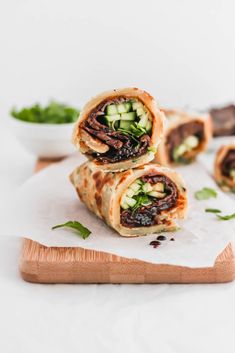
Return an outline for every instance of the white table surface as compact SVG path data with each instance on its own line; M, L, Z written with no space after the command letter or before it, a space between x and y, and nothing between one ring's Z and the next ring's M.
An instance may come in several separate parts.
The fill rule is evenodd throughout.
M1 234L0 243L0 352L38 352L42 353L79 352L126 352L130 353L135 352L188 353L235 352L235 342L234 338L235 322L234 314L235 306L235 283L211 285L37 285L24 282L19 276L18 267L20 239L5 237ZM19 187L32 174L35 161L34 157L25 152L18 143L2 124L0 126L0 202L4 202L8 195Z

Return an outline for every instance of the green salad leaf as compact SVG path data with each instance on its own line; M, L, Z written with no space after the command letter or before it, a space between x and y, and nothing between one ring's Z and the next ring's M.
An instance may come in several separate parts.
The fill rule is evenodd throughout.
M59 228L65 227L75 229L82 238L85 239L91 234L91 231L82 225L80 222L76 221L69 221L63 224L60 224L52 227L52 230Z
M228 220L233 219L235 218L235 213L233 213L233 214L221 216L222 215L215 215L221 220L226 220L224 221Z
M221 213L221 210L218 209L208 208L204 210L206 211L204 212L213 213Z
M79 115L79 111L75 108L53 101L43 108L40 104L36 104L30 107L27 107L17 111L14 107L11 112L12 117L16 118L16 119L32 123L55 124L72 123L76 121Z
M195 193L195 198L198 200L206 200L210 198L215 198L217 197L217 193L214 189L205 187L204 188L200 190Z

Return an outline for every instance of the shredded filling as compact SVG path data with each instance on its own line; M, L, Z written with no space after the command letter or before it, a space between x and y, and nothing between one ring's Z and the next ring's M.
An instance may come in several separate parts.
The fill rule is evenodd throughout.
M230 149L227 153L221 164L221 171L223 175L232 179L235 179L235 150Z
M170 161L178 163L185 164L190 163L195 157L195 150L203 140L205 136L204 137L204 132L203 123L197 121L193 121L181 125L170 132L167 137L166 145L169 155Z
M94 109L90 113L86 121L82 124L82 128L94 137L109 146L109 150L105 153L91 152L92 157L103 163L113 163L144 155L147 151L150 144L150 138L152 127L150 115L145 106L140 101L120 96L113 99L107 99L100 104Z
M161 215L162 211L171 209L176 206L178 198L178 191L176 186L168 177L161 175L146 175L137 180L127 189L126 194L122 197L121 208L121 223L123 226L131 228L136 227L143 227L155 225L163 223L166 221Z

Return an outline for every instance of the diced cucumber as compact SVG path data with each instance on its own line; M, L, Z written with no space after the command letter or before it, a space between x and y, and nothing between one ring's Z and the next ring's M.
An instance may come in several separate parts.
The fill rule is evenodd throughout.
M135 182L131 184L130 187L134 192L136 192L140 190L141 186L139 183Z
M126 110L126 112L129 112L130 111L132 106L131 102L128 102L124 103Z
M187 137L184 141L184 145L185 145L190 149L196 148L197 147L199 143L199 139L195 136L193 135L191 135Z
M179 159L177 158L181 156L187 151L187 147L183 144L179 145L179 146L174 148L173 155L173 159L175 160Z
M138 123L138 125L139 125L144 128L146 128L148 120L148 118L147 114L143 114L145 115L141 115L140 120Z
M128 113L122 113L121 116L121 120L125 120L134 121L136 117L136 113L134 112L130 112Z
M126 194L128 197L133 197L135 193L135 191L129 188L128 187Z
M231 169L229 175L230 173L230 177L234 179L235 179L235 169Z
M141 115L145 114L145 111L143 107L138 107L140 108L137 108L136 112L137 116L141 116Z
M144 184L143 184L142 188L143 192L147 193L153 190L151 184L147 182Z
M132 108L133 110L137 110L138 108L142 108L143 106L144 105L140 102L136 101L132 103Z
M130 206L131 207L133 207L136 203L137 201L134 199L126 196L125 199L126 204Z
M151 191L147 194L150 196L157 198L161 198L165 197L166 193L164 193L156 191Z
M126 130L130 130L130 126L134 123L132 121L124 120L120 120L120 125L119 127Z
M125 210L129 208L129 206L126 202L122 202L121 205L121 207Z
M129 102L125 102L127 103L122 103L117 105L117 109L118 113L126 113L130 111L131 109L131 103Z
M149 132L150 132L152 128L152 124L150 120L148 118L148 121L146 127L146 131Z
M160 182L157 183L153 185L153 190L156 191L160 192L164 192L164 184Z
M112 116L107 115L106 114L104 118L105 120L105 121L109 123L115 121L120 120L120 115L118 114L114 115L110 115Z
M116 105L114 104L110 104L112 105L108 105L106 109L107 115L114 115L118 114L118 110Z

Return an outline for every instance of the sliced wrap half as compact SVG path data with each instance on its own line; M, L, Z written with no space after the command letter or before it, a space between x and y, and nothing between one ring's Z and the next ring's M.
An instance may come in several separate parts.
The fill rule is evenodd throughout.
M163 113L159 110L153 97L146 92L137 88L124 88L105 92L90 100L83 109L75 126L72 140L76 147L98 166L101 169L108 171L116 171L129 169L149 162L154 159L154 154L159 143L163 135L164 123L165 118Z
M210 115L199 115L191 114L176 110L162 109L166 117L166 127L163 139L158 147L155 162L156 162L162 165L177 165L188 164L195 160L198 154L206 150L207 146L212 134L212 127Z
M219 186L225 191L230 191L235 192L235 143L233 144L232 144L221 146L216 155L214 167L214 173L215 179Z
M164 231L173 231L177 229L177 224L173 221L178 218L184 218L187 206L187 192L183 181L179 174L169 168L160 166L155 164L150 164L126 171L120 172L105 172L96 168L92 162L86 162L75 170L70 177L82 202L93 212L121 235L127 237L144 235Z

